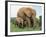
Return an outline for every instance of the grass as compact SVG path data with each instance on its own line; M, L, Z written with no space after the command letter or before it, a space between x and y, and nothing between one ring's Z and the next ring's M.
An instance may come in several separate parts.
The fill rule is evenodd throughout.
M39 27L40 19L39 22L37 18L36 21L37 19L36 23L37 22L35 27L30 28L32 27L28 28L30 27L21 28L17 27L15 22L15 18L13 18L11 19L10 30L12 32L18 32L29 31L40 31L41 29L41 24Z
M39 31L41 29L39 28L38 27L34 29L35 28L27 28L29 27L21 28L17 27L13 24L11 24L11 32L17 32L28 31Z

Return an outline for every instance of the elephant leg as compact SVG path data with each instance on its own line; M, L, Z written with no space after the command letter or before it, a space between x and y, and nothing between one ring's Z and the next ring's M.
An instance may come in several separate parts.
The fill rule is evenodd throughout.
M34 27L36 24L36 22L35 17L32 17L33 25Z
M28 19L29 28L31 26L30 19Z
M32 28L34 24L34 20L32 19L31 19L31 26Z
M22 29L23 27L23 21L22 23Z
M28 21L28 25L30 28L31 22L29 17L26 17L27 23Z
M25 27L27 27L28 23L29 22L25 21Z

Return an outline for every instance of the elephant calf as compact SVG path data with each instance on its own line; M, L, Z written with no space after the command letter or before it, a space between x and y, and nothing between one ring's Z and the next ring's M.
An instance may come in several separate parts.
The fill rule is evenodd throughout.
M20 26L23 27L23 19L20 17L16 17L16 23L19 28Z

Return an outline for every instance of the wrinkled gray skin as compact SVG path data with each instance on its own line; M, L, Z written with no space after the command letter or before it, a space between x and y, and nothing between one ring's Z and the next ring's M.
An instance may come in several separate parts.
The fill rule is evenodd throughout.
M28 22L28 25L29 27L34 25L35 24L35 20L36 12L34 9L27 7L29 8L22 7L24 8L20 8L17 14L17 16L23 18L23 20Z

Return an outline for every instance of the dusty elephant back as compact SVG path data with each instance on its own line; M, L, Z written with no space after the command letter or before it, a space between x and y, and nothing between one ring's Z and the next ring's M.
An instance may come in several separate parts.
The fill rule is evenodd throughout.
M29 17L34 16L36 16L36 11L34 9L27 7L22 7L24 8L20 8L18 11L17 16L25 17L25 15Z

